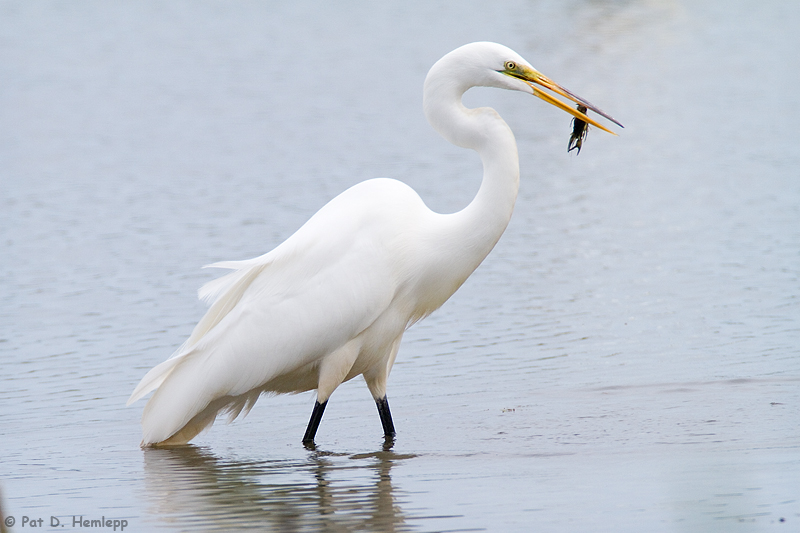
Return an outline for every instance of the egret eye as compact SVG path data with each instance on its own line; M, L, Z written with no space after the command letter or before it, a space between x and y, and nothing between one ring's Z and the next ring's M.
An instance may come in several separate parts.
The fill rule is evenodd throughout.
M505 64L506 71L507 70L512 71L516 69L516 64L512 61L507 61Z

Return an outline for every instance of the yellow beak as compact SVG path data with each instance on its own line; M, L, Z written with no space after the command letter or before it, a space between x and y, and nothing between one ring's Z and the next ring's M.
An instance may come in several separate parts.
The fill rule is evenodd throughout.
M570 114L578 119L588 123L616 136L616 134L588 116L551 95L539 89L535 84L539 85L572 101L587 108L604 117L617 125L623 127L618 121L592 104L559 85L537 71L527 68L516 71L506 73L524 81L530 85L533 90L534 95Z

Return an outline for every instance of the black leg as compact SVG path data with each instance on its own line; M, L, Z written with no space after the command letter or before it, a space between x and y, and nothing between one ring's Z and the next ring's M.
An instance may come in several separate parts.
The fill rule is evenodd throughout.
M313 444L315 436L323 415L328 400L321 404L317 401L315 404L307 429L303 438L303 444Z
M384 430L385 439L394 439L396 433L394 427L388 403L388 399L385 395L384 397L375 401L378 409L382 425Z

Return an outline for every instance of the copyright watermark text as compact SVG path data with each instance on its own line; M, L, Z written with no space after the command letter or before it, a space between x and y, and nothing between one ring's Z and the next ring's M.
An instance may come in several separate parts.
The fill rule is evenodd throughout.
M45 518L37 517L31 517L24 515L18 520L13 516L5 517L4 522L7 527L17 526L23 528L63 527L80 528L106 528L112 531L123 531L129 525L126 519L107 518L104 516L97 518L86 517L82 515L60 516L50 516L48 522Z

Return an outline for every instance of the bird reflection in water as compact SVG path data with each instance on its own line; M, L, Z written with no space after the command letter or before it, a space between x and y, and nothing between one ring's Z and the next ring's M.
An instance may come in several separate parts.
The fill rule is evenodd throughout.
M332 530L413 531L401 509L402 497L393 487L390 472L395 463L416 456L396 454L387 445L380 451L355 455L311 449L307 458L292 460L242 460L222 458L201 447L187 445L168 449L146 449L144 455L145 481L151 519L163 526L188 528L206 531L226 531L249 528L270 531L325 531Z

